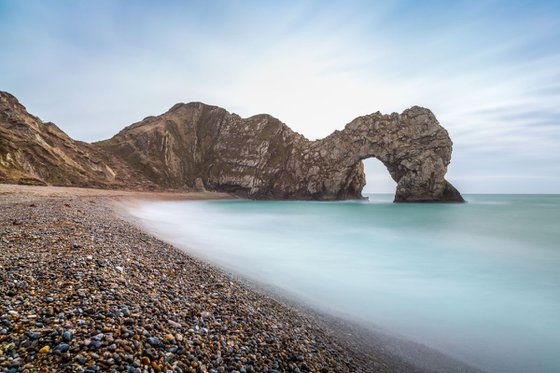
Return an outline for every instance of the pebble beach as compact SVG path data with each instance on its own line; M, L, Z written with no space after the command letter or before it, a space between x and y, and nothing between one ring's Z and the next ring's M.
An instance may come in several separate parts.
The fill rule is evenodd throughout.
M414 371L411 366L396 364L367 354L339 338L311 316L254 289L231 275L191 257L185 252L155 238L119 216L114 201L125 198L175 198L190 199L229 198L225 195L208 193L176 194L142 194L69 188L31 187L0 185L0 372L248 372L339 372Z

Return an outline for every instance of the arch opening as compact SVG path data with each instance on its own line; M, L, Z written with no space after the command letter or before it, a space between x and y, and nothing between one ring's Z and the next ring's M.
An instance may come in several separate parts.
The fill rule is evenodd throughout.
M391 176L385 165L381 161L374 157L370 157L362 160L364 166L365 180L365 184L362 193L365 198L369 194L390 194L394 195L397 185Z

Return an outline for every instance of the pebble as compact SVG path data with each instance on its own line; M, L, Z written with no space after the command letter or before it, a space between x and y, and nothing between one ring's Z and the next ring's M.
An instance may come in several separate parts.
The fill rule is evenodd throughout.
M161 340L159 338L155 337L151 337L149 338L148 339L148 343L153 346L161 346L162 344Z
M71 347L67 344L63 343L64 344L60 344L54 349L62 352L65 352L69 350L70 348Z
M47 345L47 346L42 347L39 351L39 353L44 354L46 354L50 352L50 346Z
M128 307L126 305L122 305L124 306L121 306L121 313L126 317L130 316L130 312Z
M63 333L63 340L67 342L68 342L72 341L73 337L72 333L69 331L67 331Z
M169 333L164 335L164 340L167 341L174 341L175 339L175 337L171 334Z

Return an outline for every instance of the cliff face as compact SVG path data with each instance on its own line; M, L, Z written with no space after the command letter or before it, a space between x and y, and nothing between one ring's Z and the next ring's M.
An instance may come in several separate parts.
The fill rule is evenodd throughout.
M373 156L382 161L397 184L395 201L462 201L461 195L444 177L451 157L452 143L447 132L428 109L414 107L401 114L382 115L378 113L357 118L344 128L321 140L311 141L296 133L277 119L267 115L259 115L244 119L221 108L200 103L176 104L168 113L155 117L150 117L125 129L111 139L95 144L121 158L156 184L176 188L202 183L209 189L236 193L259 199L315 199L324 200L360 198L365 181L362 160Z
M315 142L305 153L311 161L308 165L319 164L319 176L313 179L314 185L323 185L321 193L326 196L340 198L359 197L364 184L364 179L361 160L372 157L379 159L386 167L391 176L397 183L395 202L464 201L460 194L444 177L451 159L452 143L447 132L439 123L430 110L415 106L399 114L383 115L379 113L356 118L341 131L337 131L326 138Z
M75 141L58 128L55 124L49 122L45 123L38 118L28 113L15 97L5 92L0 91L0 182L41 185L85 186L100 187L149 187L151 183L141 175L139 175L125 163L114 157L105 153L98 148L86 143Z
M287 198L310 197L306 194L294 195L292 189L287 190L285 186L292 183L292 172L286 167L292 154L310 142L294 132L278 120L268 115L260 115L244 119L221 108L197 103L176 105L166 113L160 116L147 118L126 128L110 140L94 144L124 160L131 166L140 171L156 184L171 188L193 187L199 177L207 189L231 192L256 198Z
M373 156L384 163L397 185L395 201L462 201L461 195L444 177L451 157L452 143L447 132L428 109L413 107L400 114L383 115L379 113L357 118L344 128L321 140L311 141L293 131L277 119L265 114L244 119L221 108L200 103L178 104L160 116L147 118L124 129L111 139L92 144L74 141L52 123L44 123L28 113L15 97L0 91L0 182L152 189L205 189L235 193L257 199L313 199L324 200L360 198L365 181L362 160Z

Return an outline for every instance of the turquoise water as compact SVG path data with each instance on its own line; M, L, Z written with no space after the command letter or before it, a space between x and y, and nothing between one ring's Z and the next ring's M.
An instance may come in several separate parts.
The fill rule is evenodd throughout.
M560 196L512 195L467 195L468 204L393 204L391 195L375 195L369 201L321 202L268 202L246 201L180 202L145 202L130 211L151 230L195 255L242 274L248 278L273 286L319 309L379 327L436 349L482 369L494 372L560 372Z

